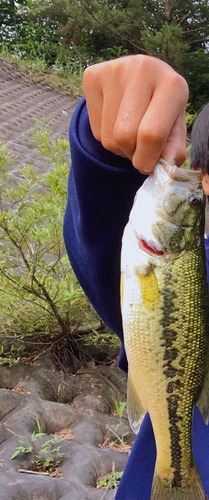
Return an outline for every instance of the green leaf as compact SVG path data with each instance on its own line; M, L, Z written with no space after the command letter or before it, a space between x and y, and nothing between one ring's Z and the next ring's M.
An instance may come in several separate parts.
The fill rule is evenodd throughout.
M31 441L35 441L36 439L36 434L34 430L31 436Z
M120 410L118 401L115 399L114 398L114 402L117 413L119 414Z
M45 446L42 448L41 449L39 452L39 454L43 454L48 453L49 449L51 451L49 446Z
M35 438L42 438L40 437L47 435L44 433L38 432L40 433L37 433L35 434Z
M11 457L11 460L15 458L21 451L20 449L16 449L16 450Z
M28 442L25 441L19 438L18 441L23 444L28 445Z
M29 453L32 452L33 448L33 447L34 446L30 445L25 449L25 453Z

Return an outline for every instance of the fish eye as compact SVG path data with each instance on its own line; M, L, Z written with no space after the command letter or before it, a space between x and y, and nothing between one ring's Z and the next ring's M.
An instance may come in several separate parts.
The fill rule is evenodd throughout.
M195 194L192 194L189 198L189 203L194 206L199 206L201 203L201 198Z

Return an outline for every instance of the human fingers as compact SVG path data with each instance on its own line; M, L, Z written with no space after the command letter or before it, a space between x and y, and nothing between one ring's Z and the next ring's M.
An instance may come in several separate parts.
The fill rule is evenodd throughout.
M91 66L85 70L83 80L83 88L87 106L90 123L93 134L97 140L101 141L104 147L117 154L131 159L135 150L136 144L138 126L151 98L154 88L153 75L150 69L153 64L158 66L165 63L156 59L145 56L139 55L137 56L130 56L98 64Z
M149 105L139 125L137 136L136 148L132 158L133 165L139 170L145 173L151 173L163 151L173 155L180 161L179 155L178 151L182 150L182 136L180 139L180 130L183 131L183 113L188 97L188 88L184 79L174 71L170 76L169 82L161 82L156 88ZM169 145L166 144L169 139Z
M83 77L83 89L86 100L87 109L91 128L93 134L98 141L101 141L101 124L102 120L103 98L103 93L101 79L102 72L102 68L100 69L103 63L87 67L85 71Z
M127 156L126 154L124 155L122 150L115 136L114 131L115 124L117 120L118 112L123 98L124 90L123 81L118 81L113 77L111 81L107 80L104 84L103 91L103 101L101 123L101 142L104 147L114 153L123 156Z
M136 148L138 127L149 105L152 95L154 87L153 83L148 79L146 79L145 74L140 75L140 66L139 68L128 82L123 94L113 129L113 136L116 143L126 157L132 160Z
M151 58L145 56L139 55L137 56L129 56L91 66L85 70L83 78L83 88L87 106L90 123L93 134L97 140L101 141L103 146L115 153L131 157L135 147L138 124L142 117L150 100L150 92L146 92L150 87L151 74L150 69ZM163 62L155 60L157 65Z
M113 60L93 65L87 68L84 73L83 80L83 87L91 129L94 136L97 140L101 142L104 147L114 153L123 156L125 156L115 140L113 132L114 127L126 83L124 77L126 65L118 60Z
M168 163L177 165L179 168L183 163L187 157L186 142L186 123L185 110L182 110L176 121L173 126L169 135L164 148L161 153L162 158L164 158Z
M136 168L147 174L152 171L162 151L168 151L171 144L178 148L179 137L172 141L178 126L172 131L175 123L179 124L178 117L187 102L188 88L185 80L163 61L147 56L137 56L129 56L121 59L95 65L88 68L84 74L83 84L92 131L97 140L101 141L104 147L117 154L130 158ZM165 148L168 140L168 149ZM177 152L177 160L179 161Z

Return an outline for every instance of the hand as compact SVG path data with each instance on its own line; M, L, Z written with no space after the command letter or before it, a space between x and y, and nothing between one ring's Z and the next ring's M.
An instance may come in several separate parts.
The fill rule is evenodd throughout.
M186 158L185 140L186 136L185 109L188 97L188 87L186 81L167 64L162 61L152 57L141 55L133 55L97 64L89 67L85 70L83 80L83 87L86 100L90 123L94 137L100 141L105 148L118 155L129 158L135 167L143 173L150 173L154 168L160 156L170 163L180 166Z

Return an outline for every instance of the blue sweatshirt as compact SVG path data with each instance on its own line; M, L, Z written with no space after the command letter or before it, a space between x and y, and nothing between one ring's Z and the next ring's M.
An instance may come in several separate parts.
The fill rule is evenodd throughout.
M113 154L102 147L101 143L94 138L91 131L85 101L81 99L72 118L70 128L70 138L72 162L69 176L68 197L64 221L64 238L67 251L73 269L84 291L97 312L107 326L120 337L122 344L119 359L119 366L127 373L127 361L123 345L123 340L119 293L120 287L120 261L121 239L132 206L135 193L142 184L146 177L137 171L129 160ZM156 455L155 442L149 415L146 414L130 455L116 494L116 500L150 500L150 496ZM201 477L206 494L209 498L209 428L205 425L197 407L194 412L193 435L193 452ZM206 238L207 271L209 277L209 239Z

